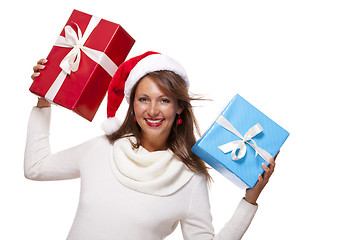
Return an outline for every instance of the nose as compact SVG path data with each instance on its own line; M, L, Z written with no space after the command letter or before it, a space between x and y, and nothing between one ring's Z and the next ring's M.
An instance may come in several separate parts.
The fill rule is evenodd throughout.
M153 101L155 102L151 102L151 104L149 104L149 106L148 113L150 117L154 117L158 116L159 112L159 108L157 102Z

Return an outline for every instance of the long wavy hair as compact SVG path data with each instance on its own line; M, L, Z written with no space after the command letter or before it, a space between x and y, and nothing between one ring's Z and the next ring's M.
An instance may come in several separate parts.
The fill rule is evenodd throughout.
M190 97L184 80L177 74L171 71L162 70L148 73L146 76L150 77L158 86L163 92L177 100L178 106L183 109L181 114L182 124L177 124L175 119L167 140L168 147L175 155L179 159L191 170L195 172L199 172L205 175L209 184L211 180L206 163L191 151L191 147L196 143L195 131L200 137L200 132L198 124L193 112L191 102L193 100L200 100L201 98ZM110 141L113 142L121 138L133 136L137 139L136 143L132 143L134 148L138 148L141 144L141 129L134 119L134 100L137 87L142 79L140 79L131 90L129 107L124 122L116 132L107 136Z

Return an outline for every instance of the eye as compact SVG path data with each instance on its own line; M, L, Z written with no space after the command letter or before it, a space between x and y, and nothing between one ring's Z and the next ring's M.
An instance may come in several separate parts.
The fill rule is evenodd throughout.
M164 98L160 100L162 101L160 102L165 103L170 103L170 100L166 98Z
M144 97L140 97L139 99L138 97L138 101L143 102L147 102L148 100L148 99Z

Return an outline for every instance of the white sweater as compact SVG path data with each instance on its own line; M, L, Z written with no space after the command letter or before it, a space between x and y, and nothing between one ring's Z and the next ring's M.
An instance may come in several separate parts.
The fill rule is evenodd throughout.
M135 170L127 171L125 166L137 166L137 161L142 158L124 160L119 149L126 145L111 144L104 136L97 137L80 145L51 155L49 143L49 132L51 108L38 108L34 107L29 118L24 167L26 177L33 180L59 180L77 178L81 177L81 185L80 200L75 218L67 239L104 240L118 239L116 240L136 240L140 239L153 240L161 240L171 234L180 222L184 239L199 240L219 239L226 240L241 239L254 216L258 207L241 200L232 217L218 234L214 235L206 180L204 176L190 171L181 164L175 162L174 158L168 158L168 164L159 164L153 159L138 169L144 174L137 175ZM167 151L150 153L141 147L139 152L133 151L134 156L145 154L158 157L168 153ZM166 184L158 178L151 180L151 176L163 175L163 179L173 179L174 184ZM159 172L159 166L169 166L165 172ZM147 173L147 166L151 166L152 174ZM122 154L131 158L132 154ZM125 165L121 162L125 160Z

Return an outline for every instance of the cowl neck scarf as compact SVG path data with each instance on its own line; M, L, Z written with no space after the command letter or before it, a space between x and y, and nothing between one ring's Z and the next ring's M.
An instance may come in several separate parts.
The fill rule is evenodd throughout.
M118 181L127 187L142 193L158 196L167 196L176 192L188 182L194 174L184 163L175 156L171 150L166 150L150 152L141 146L137 149L133 147L130 141L136 142L136 140L133 136L128 138L121 138L114 143L110 159L110 163L112 170Z

